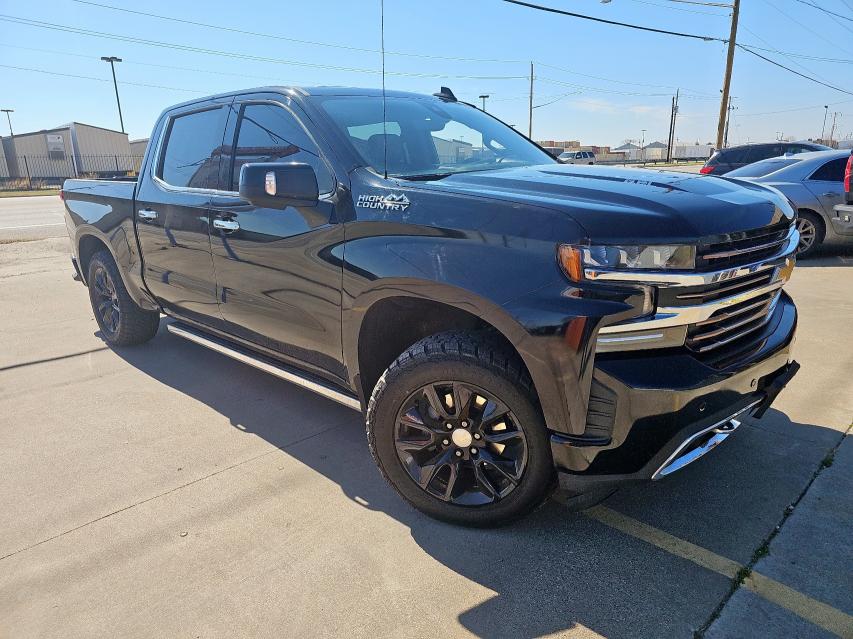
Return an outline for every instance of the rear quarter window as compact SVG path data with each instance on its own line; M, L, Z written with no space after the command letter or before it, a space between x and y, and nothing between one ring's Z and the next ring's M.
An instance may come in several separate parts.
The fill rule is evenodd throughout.
M223 152L222 139L224 132L224 111L220 106L210 109L173 117L169 122L157 174L160 179L170 185L176 187L214 189L218 188L220 160Z
M813 180L833 182L843 182L844 178L844 174L847 162L847 158L838 158L827 162L813 173L809 179Z

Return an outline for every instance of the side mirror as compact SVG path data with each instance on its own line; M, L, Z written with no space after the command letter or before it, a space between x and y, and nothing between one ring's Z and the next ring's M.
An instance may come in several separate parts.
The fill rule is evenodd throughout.
M239 181L239 195L255 206L282 209L288 206L315 206L318 201L318 183L313 167L305 163L267 163L248 163L241 166Z

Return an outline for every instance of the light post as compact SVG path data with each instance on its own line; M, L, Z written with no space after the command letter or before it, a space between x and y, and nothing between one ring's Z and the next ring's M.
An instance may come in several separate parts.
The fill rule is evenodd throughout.
M478 97L483 100L482 101L482 109L485 113L486 109L486 99L490 97L490 95L488 94L483 94Z
M6 113L9 128L10 132L10 137L14 139L14 134L12 128L11 120L10 115L11 112L14 112L14 109L0 109L0 111Z
M125 133L118 90L114 66L114 63L118 62L122 62L122 59L114 56L102 56L101 61L110 62L112 74L119 115L122 133Z
M825 134L825 128L828 112L828 105L824 105L825 112L822 129L821 138L821 143L823 143Z
M641 157L643 165L645 165L645 159L644 141L646 129L642 129L642 136L641 140L640 149Z

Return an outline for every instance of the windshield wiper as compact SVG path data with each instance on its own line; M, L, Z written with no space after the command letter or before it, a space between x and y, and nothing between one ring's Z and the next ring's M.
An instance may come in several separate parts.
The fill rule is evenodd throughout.
M413 181L430 181L443 179L453 174L452 172L447 172L443 173L430 173L407 175L392 175L389 177Z

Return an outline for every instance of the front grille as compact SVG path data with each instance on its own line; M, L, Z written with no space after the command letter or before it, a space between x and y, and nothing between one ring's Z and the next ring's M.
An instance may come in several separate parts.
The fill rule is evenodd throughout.
M674 287L662 289L659 293L659 305L666 306L674 306L699 305L758 289L770 285L777 271L776 267L771 267L759 272L704 285L689 287Z
M779 290L774 290L720 310L706 320L688 326L685 344L691 350L700 356L709 356L715 359L733 349L740 351L745 345L745 339L766 325L770 319L780 294Z
M752 263L776 254L786 242L790 228L790 224L784 222L773 226L751 231L733 233L724 241L716 241L703 243L698 246L696 263L699 270L712 270L737 266Z

